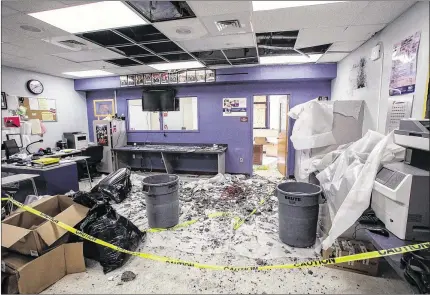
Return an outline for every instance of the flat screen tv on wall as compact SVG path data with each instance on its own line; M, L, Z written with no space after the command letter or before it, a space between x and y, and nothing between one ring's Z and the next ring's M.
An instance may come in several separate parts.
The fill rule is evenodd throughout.
M176 95L176 90L171 88L155 88L151 89L147 89L143 91L142 96L142 111L175 111L179 106L177 102Z

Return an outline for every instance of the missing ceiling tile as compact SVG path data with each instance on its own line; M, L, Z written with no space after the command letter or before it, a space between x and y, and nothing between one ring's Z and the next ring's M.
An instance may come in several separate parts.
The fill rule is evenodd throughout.
M151 22L158 22L172 20L182 19L195 17L195 15L188 4L184 1L126 1L129 5Z

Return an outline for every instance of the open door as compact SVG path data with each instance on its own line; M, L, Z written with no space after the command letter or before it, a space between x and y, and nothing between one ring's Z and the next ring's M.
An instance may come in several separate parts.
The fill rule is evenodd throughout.
M279 171L283 176L287 176L287 166L288 144L288 116L287 114L289 110L288 105L288 96L280 96L280 132L278 136L278 156L277 167Z

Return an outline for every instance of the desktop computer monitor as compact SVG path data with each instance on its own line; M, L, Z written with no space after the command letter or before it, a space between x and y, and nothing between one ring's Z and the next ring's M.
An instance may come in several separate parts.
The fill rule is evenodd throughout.
M15 140L16 139L10 139L12 140L8 140L4 141L5 153L6 153L6 157L8 160L10 156L16 154L20 152L20 150Z

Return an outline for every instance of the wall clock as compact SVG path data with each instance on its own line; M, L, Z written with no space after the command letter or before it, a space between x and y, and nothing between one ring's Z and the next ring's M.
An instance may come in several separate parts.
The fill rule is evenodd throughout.
M40 81L36 80L28 80L26 86L27 84L27 88L31 93L36 94L40 94L42 93L44 89L43 85Z

